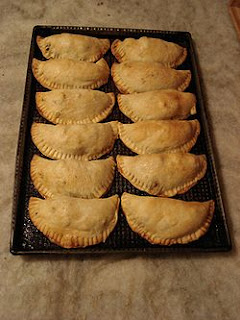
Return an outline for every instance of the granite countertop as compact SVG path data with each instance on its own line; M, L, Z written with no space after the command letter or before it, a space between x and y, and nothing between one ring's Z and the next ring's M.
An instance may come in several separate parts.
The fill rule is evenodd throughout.
M2 0L0 4L1 48L0 82L1 98L0 177L1 183L0 282L0 320L28 319L65 320L126 319L203 320L239 320L240 302L240 262L239 247L240 243L239 184L240 150L238 140L240 133L239 116L240 84L239 42L227 10L227 1L219 0L205 0L133 1L113 0L91 1L32 1ZM163 254L154 256L123 255L71 257L67 256L44 257L38 256L30 257L14 256L9 253L9 245L15 160L17 141L32 28L39 24L119 27L190 31L195 42L201 69L204 93L217 161L217 166L234 249L228 253Z

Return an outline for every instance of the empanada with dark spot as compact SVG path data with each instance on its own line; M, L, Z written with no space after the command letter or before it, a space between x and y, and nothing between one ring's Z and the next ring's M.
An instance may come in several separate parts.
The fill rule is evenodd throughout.
M110 47L110 43L109 39L102 39L83 35L67 33L63 33L59 34L55 34L44 38L40 36L37 36L36 40L39 47L43 55L47 59L52 58L67 59L71 59L81 61L95 62L96 61L103 57Z
M119 63L113 63L111 70L111 73L115 84L121 93L134 93L143 92L162 89L175 89L180 91L184 91L189 85L191 78L191 74L190 70L177 70L166 67L156 62L129 61L118 64Z
M35 227L39 230L52 242L62 247L67 248L84 247L97 244L101 242L105 242L110 233L112 232L117 222L118 218L119 197L115 195L111 197L103 199L84 199L69 197L62 197L54 199L43 200L38 198L31 197L29 203L29 215Z
M41 61L34 58L32 62L32 69L34 76L41 85L49 89L93 89L98 88L107 83L110 71L107 62L103 58L95 63L83 61L78 61L67 59L52 59L44 61Z
M149 154L165 152L188 152L193 147L197 140L200 130L200 125L198 120L163 120L157 121L152 120L148 121L144 121L130 124L125 124L119 123L119 137L127 147L137 154Z
M207 167L206 155L196 155L188 153L172 153L152 154L132 156L127 156L117 155L117 166L120 173L135 187L152 195L167 197L171 197L177 194L181 194L186 192L198 182L205 175Z
M129 225L132 230L153 244L167 245L188 243L197 240L206 233L211 223L214 211L214 201L212 200L204 202L189 202L180 200L163 198L150 197L131 195L133 194L124 193L121 198L121 205Z
M157 90L139 93L127 94L119 94L117 98L118 102L119 108L124 114L134 122L142 121L147 120L156 120L185 119L192 115L196 113L196 98L194 94L187 92L181 92L177 90L171 89L167 89L163 90Z
M86 89L61 89L44 92L36 92L36 106L40 114L49 121L56 124L75 124L94 123L99 122L106 118L112 111L115 101L114 93L106 93L101 91Z
M115 167L115 162L112 156L106 159L89 161L72 159L62 160L50 160L34 155L34 156L31 162L30 170L31 178L35 187L42 196L46 198L53 198L62 196L66 196L82 198L99 198L108 191L114 179Z
M132 61L142 61L157 62L162 64L168 67L176 67L184 62L186 58L187 54L187 50L175 43L162 40L163 39L153 38L144 36L138 39L130 38L126 38L125 40L121 41L117 39L112 43L111 48L113 55L117 58L119 62Z
M72 159L91 160L99 158L111 151L118 136L117 121L112 121L114 122L85 124L75 125L65 125L59 124L55 125L39 123L33 123L31 130L31 134L33 142L42 154L52 159Z

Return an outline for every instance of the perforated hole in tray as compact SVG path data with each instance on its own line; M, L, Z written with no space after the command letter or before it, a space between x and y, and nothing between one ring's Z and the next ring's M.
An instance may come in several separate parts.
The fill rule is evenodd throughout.
M29 252L67 252L71 253L78 252L89 252L123 250L138 250L143 251L149 249L160 249L163 247L156 245L152 245L135 233L131 231L121 210L119 212L119 219L116 227L109 237L106 242L86 249L77 249L65 250L53 244L39 231L34 227L29 218L28 211L28 201L31 196L41 197L33 186L29 174L30 162L34 153L41 155L32 142L30 136L30 128L33 121L48 123L38 113L35 106L35 91L47 91L33 77L30 92L26 92L30 97L28 116L27 133L26 137L21 188L21 199L18 208L18 213L19 217L16 232L18 232L17 238L17 250ZM197 105L197 115L190 118L197 118L200 122L202 130L197 142L191 152L197 154L206 154L208 161L208 169L204 178L196 185L185 194L176 196L175 198L190 201L205 201L211 199L216 200L216 207L214 217L208 233L197 241L184 245L175 245L170 248L209 249L223 247L227 242L225 226L224 227L221 205L215 179L215 173L212 166L212 160L208 146L208 138L205 134L203 129L201 112L199 103ZM101 31L97 28L87 30L82 28L55 27L51 28L38 27L35 33L44 36L59 32L71 32L82 33L101 37L108 36L112 41L117 38L132 37L139 37L141 34L137 31L129 32L129 30L119 32L120 36L116 36L115 31L109 30L104 27ZM188 38L182 34L167 32L158 33L144 30L144 34L151 36L157 36L163 39L176 42L188 49L188 56L185 62L178 69L190 69L193 75L194 73L191 58L190 44ZM105 197L126 192L132 193L138 195L148 195L135 188L124 178L116 171L113 185ZM115 120L125 123L131 122L126 116L121 113L116 102L113 113L103 122ZM107 156L111 155L115 156L118 154L135 155L118 139L113 150ZM107 84L99 89L106 92L113 92L118 95L118 91L110 77ZM187 91L198 94L194 77ZM109 50L105 57L110 67L115 60ZM39 50L34 43L34 58L43 59ZM166 252L169 248L164 249Z

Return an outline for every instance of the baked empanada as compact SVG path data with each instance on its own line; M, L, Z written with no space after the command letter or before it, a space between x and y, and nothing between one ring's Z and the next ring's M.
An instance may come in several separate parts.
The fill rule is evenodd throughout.
M36 228L40 230L50 241L60 246L65 248L84 247L97 244L105 241L116 225L118 217L119 197L115 195L111 197L103 199L84 199L68 197L64 197L53 199L44 200L37 198L31 197L29 203L29 214L32 221Z
M165 152L188 152L193 147L197 140L200 130L200 125L197 119L189 121L185 120L163 120L157 121L151 120L149 121L145 121L129 124L125 124L119 123L119 137L127 147L137 154L149 154Z
M112 43L111 50L113 54L119 62L132 61L144 61L157 62L162 64L168 67L176 67L184 62L186 58L187 54L187 50L177 44L172 42L168 42L161 39L144 36L138 39L126 38L123 42L117 39Z
M108 116L111 112L115 103L115 98L114 93L106 93L101 91L86 89L62 89L43 92L36 92L36 105L39 112L44 118L56 124L79 124L100 122Z
M95 63L88 62L82 61L78 61L67 59L52 59L45 61L41 61L34 58L32 62L32 69L34 76L41 85L49 89L93 89L98 88L103 85L107 83L110 71L107 62L103 58Z
M102 39L83 35L66 33L62 33L49 36L44 38L40 36L37 36L36 41L43 55L47 59L51 58L70 59L82 61L94 62L100 59L107 52L110 47L110 43L109 39Z
M147 120L158 120L181 119L185 119L192 115L196 113L196 99L194 94L187 92L181 92L177 90L171 89L166 89L164 90L158 90L140 93L126 94L119 94L117 99L118 101L119 109L129 118L134 122L142 121Z
M207 163L205 155L196 155L188 153L170 153L130 156L117 155L117 164L119 172L135 187L152 195L167 197L169 197L187 192L192 187L205 175L207 167Z
M114 178L115 168L115 162L112 156L106 159L89 161L72 159L64 160L50 160L34 155L31 164L30 170L31 178L35 187L42 196L46 198L53 198L62 196L66 196L82 198L99 198L108 191Z
M115 84L121 93L128 93L143 92L162 89L175 89L180 91L184 91L188 86L190 82L191 78L191 74L190 70L177 70L165 67L159 63L155 62L130 61L130 62L117 63L113 63L111 70L111 73Z
M162 198L138 196L124 193L121 198L121 205L129 225L132 230L153 244L169 245L176 244L182 244L197 240L206 233L210 225L214 211L214 201L212 200L204 202L190 202L179 200Z
M55 125L39 123L33 123L31 130L31 134L33 142L43 155L53 159L74 159L91 160L99 158L103 155L111 151L118 136L117 121L105 123L98 123L75 125L65 125L59 124Z

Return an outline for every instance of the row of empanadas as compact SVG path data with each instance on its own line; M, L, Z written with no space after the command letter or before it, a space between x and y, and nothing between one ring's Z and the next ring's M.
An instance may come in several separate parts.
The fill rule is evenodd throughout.
M115 167L115 162L112 156L106 159L89 161L72 159L64 160L50 160L34 155L34 156L31 162L30 171L31 178L35 187L42 196L46 198L52 198L64 196L67 196L83 198L99 198L108 191L114 179Z
M105 241L116 225L118 218L119 197L116 195L109 198L101 199L83 199L67 197L46 200L42 200L37 198L30 198L29 205L29 215L34 225L52 242L66 248L84 247ZM200 202L189 202L172 199L149 197L141 197L125 193L121 197L122 202L121 205L129 225L132 230L153 244L171 245L178 243L182 244L196 240L207 232L212 219L214 210L214 201Z
M114 95L90 90L56 90L46 93L37 93L36 98L37 109L45 118L54 123L61 123L57 126L38 124L33 124L31 132L33 140L42 153L52 158L61 159L70 158L70 160L60 160L52 161L35 156L31 163L31 175L34 185L42 195L48 198L56 197L56 199L45 201L34 198L30 198L29 209L30 217L37 228L41 231L53 242L66 248L77 247L83 247L105 241L109 234L116 225L119 202L119 198L116 196L98 201L94 199L88 201L78 198L92 198L102 196L109 188L114 177L115 163L112 157L104 160L92 161L83 161L74 159L95 159L111 150L117 137L117 123L101 124L94 126L82 125L64 126L60 124L74 124L96 122L103 120L111 111L115 102ZM61 34L43 39L38 37L37 41L42 52L46 58L60 58L65 60L41 62L33 61L33 72L38 81L44 86L50 89L96 88L107 82L109 71L107 64L103 59L95 64L84 62L76 62L70 59L92 61L98 60L109 48L109 40L66 34Z
M195 144L200 131L200 126L198 120L187 121L181 120L164 120L160 121L146 121L130 124L122 124L115 121L107 123L96 123L75 125L64 125L60 124L54 125L38 123L33 123L31 131L33 142L44 155L53 159L77 159L90 160L99 158L103 155L111 151L118 136L118 132L121 139L127 147L138 154L151 154L165 152L188 152Z
M196 184L205 174L207 166L206 157L202 155L197 156L193 154L183 153L179 153L169 154L163 153L161 154L156 154L132 156L117 156L117 165L120 172L129 182L137 188L150 194L158 196L171 197L177 194L184 193ZM94 161L74 160L48 160L35 155L32 160L30 173L34 185L41 195L47 198L63 196L68 196L84 198L93 198L100 197L107 192L111 185L114 177L115 167L115 162L112 157L106 159Z
M117 39L112 43L111 50L113 54L118 60L119 62L130 61L153 61L158 62L168 67L176 67L182 63L183 63L187 55L187 50L175 43L156 38L146 37L142 37L138 39L126 38L123 42ZM53 58L58 59L71 59L81 61L85 61L94 62L103 57L110 47L110 43L109 39L102 39L79 34L65 33L55 34L44 38L40 36L37 36L37 43L44 57L47 59Z
M110 71L107 63L103 58L95 63L92 63L84 61L78 61L67 59L52 59L45 61L41 61L34 58L32 64L32 70L35 77L41 85L49 89L95 89L107 83ZM191 72L188 70L176 70L162 66L162 65L156 62L148 62L134 61L132 62L125 62L120 64L114 63L112 66L111 71L113 79L120 92L125 93L143 92L147 91L163 89L175 89L183 92L189 85L191 78Z
M153 38L144 36L138 39L126 38L123 42L117 39L112 43L111 50L113 54L119 62L132 61L144 61L157 62L168 67L176 67L182 63L183 63L186 58L187 54L186 48L181 47L175 43L162 40L163 39Z
M58 90L54 90L46 92L36 92L36 105L37 109L42 116L51 122L57 124L80 124L100 122L108 116L112 111L115 101L114 93L106 93L101 91L86 89L62 89Z
M151 61L160 63L168 67L175 67L183 63L187 55L187 50L175 43L162 40L163 39L153 38L144 36L138 39L126 38L123 42L117 39L112 43L111 50L113 54L118 60L119 62L130 61ZM81 61L85 61L94 62L103 57L110 47L110 43L109 39L102 39L84 35L65 33L46 36L45 38L38 35L36 41L43 55L47 59L51 58L64 59L71 59Z
M99 122L105 119L112 111L115 101L114 93L106 93L98 90L82 89L59 89L46 92L36 92L36 106L40 114L49 121L56 124L78 124ZM134 122L149 120L186 119L188 116L196 113L196 99L193 93L181 92L175 90L167 89L165 90L158 90L141 93L129 94L126 95L118 94L118 104L121 111Z
M118 136L117 120L112 122L104 123L96 123L77 125L65 125L59 124L55 125L39 123L33 123L31 130L31 134L33 142L41 152L44 155L52 159L75 159L90 160L99 158L107 153L111 151Z

